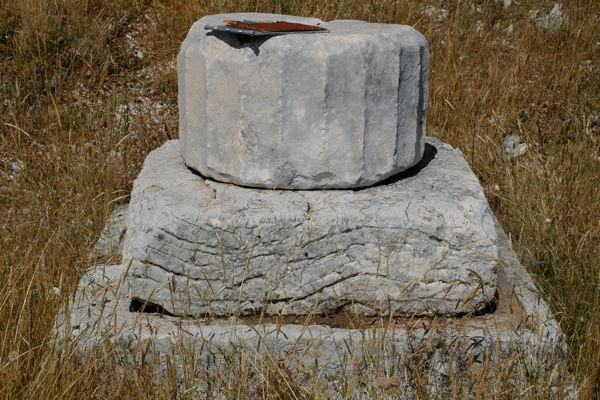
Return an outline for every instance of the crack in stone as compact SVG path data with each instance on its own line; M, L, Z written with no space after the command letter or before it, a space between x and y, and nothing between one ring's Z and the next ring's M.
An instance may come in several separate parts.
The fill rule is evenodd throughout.
M330 283L319 288L314 289L314 291L302 296L298 297L288 297L276 299L267 299L265 303L271 304L275 304L288 301L300 301L308 298L317 294L330 287L334 286L351 278L362 274L357 272L350 275L336 280Z
M159 268L168 273L187 279L193 280L195 279L190 278L183 273L182 272L178 272L165 268L165 266L155 263L149 260L139 260L145 265L150 265ZM216 279L213 281L217 281Z
M251 276L245 277L238 282L239 283L233 283L228 286L224 286L224 288L232 290L241 288L242 286L243 285L254 279L265 278L265 275L262 273L261 273Z

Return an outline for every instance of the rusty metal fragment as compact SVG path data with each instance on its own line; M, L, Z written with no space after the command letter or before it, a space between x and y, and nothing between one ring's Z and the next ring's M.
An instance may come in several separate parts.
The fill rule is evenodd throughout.
M265 21L256 22L254 21L243 21L225 20L226 26L255 30L265 32L281 32L304 31L323 31L327 29L318 26L282 21L271 22Z
M239 21L231 20L224 20L225 25L219 26L205 26L205 30L210 30L214 32L228 32L241 35L254 36L272 36L293 33L303 33L326 32L327 29L317 26L285 21L277 21L273 22L265 21L257 21L243 20Z

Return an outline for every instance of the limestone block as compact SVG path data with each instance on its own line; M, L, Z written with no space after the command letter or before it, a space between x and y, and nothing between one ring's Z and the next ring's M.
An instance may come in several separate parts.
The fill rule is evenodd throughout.
M178 141L170 141L149 155L133 187L126 223L127 231L123 249L123 262L131 266L131 296L152 302L177 315L246 315L259 313L291 315L338 311L346 307L362 315L395 315L458 314L480 311L493 301L496 291L496 270L499 258L493 217L478 181L459 151L430 138L422 161L412 169L374 187L358 190L297 191L254 189L207 180L189 170L180 155Z
M119 255L121 254L122 244L125 234L125 217L128 207L126 204L120 204L115 207L108 220L97 241L90 254L90 260L103 256Z
M194 24L182 45L178 58L180 130L181 150L185 163L206 177L243 186L285 189L352 188L369 186L416 164L423 155L428 89L428 46L424 36L409 26L342 20L326 23L317 19L268 14L224 14L204 17ZM262 37L249 39L230 33L208 31L204 27L222 25L226 19L284 21L324 26L329 32L289 34L268 38Z

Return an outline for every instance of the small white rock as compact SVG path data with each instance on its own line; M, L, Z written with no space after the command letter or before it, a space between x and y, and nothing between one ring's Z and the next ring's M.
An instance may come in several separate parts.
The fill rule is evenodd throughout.
M551 31L558 29L569 21L569 17L562 7L561 3L554 3L553 7L550 12L546 15L536 20L536 25L540 28Z
M13 361L19 358L19 353L17 351L13 350L8 353L8 359L9 361Z
M482 31L484 27L484 23L480 20L477 20L474 25L474 29L476 32L480 32Z
M13 177L15 177L19 175L22 171L24 168L24 163L20 160L16 159L12 161L11 162L11 168Z
M503 151L505 155L511 158L520 156L525 154L528 147L529 146L525 143L520 142L519 136L513 135L509 135L504 139L503 144Z

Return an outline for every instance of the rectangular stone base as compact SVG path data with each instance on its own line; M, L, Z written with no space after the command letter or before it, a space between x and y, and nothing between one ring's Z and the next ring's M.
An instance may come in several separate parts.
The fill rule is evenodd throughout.
M436 139L427 138L423 159L418 165L373 187L357 190L271 190L246 188L205 179L187 168L180 154L178 141L170 141L148 156L132 190L123 255L124 262L131 265L131 295L157 305L175 315L202 316L296 315L325 314L346 311L363 316L461 315L480 312L494 306L498 290L496 273L499 263L493 216L478 181L459 151Z
M84 355L93 350L95 355L103 342L110 341L112 352L116 349L122 360L138 360L139 355L160 357L162 368L202 371L199 382L211 371L226 368L234 360L246 359L265 364L270 360L284 371L299 375L303 374L321 380L323 389L332 392L331 398L339 398L341 387L356 379L363 379L365 387L354 393L352 398L370 398L359 391L382 390L380 383L391 382L398 398L414 398L416 385L414 370L427 384L429 394L438 398L450 398L453 385L462 385L469 395L469 387L481 390L482 385L493 391L500 385L513 393L520 393L534 388L551 387L554 395L576 398L566 366L566 344L559 328L528 274L517 259L501 228L494 220L497 237L495 242L499 255L498 284L498 300L496 309L478 316L460 317L389 319L345 318L340 313L324 317L309 316L303 325L275 319L187 319L168 315L159 307L148 305L145 312L131 311L142 307L131 298L132 285L130 264L96 265L83 276L76 292L57 318L54 336L60 348L76 346ZM121 228L107 227L106 232L123 233L122 219L110 220ZM198 384L198 395L208 390L206 385ZM195 359L193 366L185 364Z

